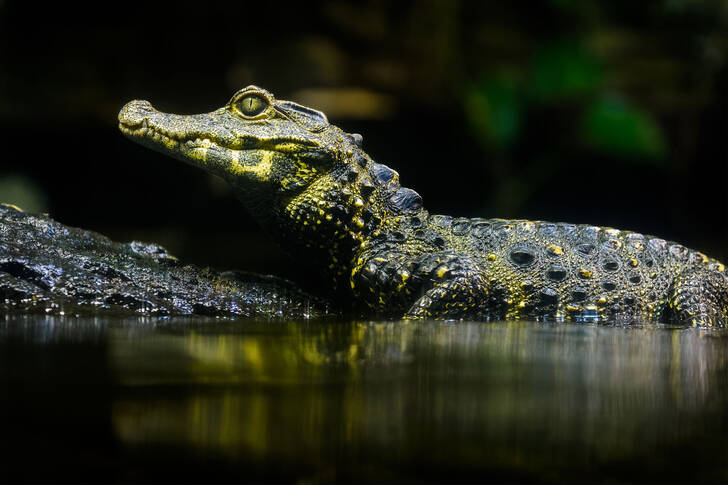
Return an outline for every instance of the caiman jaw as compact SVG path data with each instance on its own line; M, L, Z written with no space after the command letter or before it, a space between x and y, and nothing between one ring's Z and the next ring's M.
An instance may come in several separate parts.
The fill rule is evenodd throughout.
M212 141L209 136L202 135L199 130L191 129L200 122L193 117L167 115L154 109L150 103L146 101L135 100L124 106L118 115L120 131L135 141L149 147L197 165L194 161L203 161L206 149L214 148L223 149L228 148ZM234 141L235 137L229 136L230 141ZM229 146L230 150L238 147Z
M126 124L124 121L120 121L119 128L124 134L137 139L145 137L158 142L170 148L177 146L181 142L173 135L157 127L150 127L146 119L144 119L141 123L136 125ZM197 138L194 142L202 143L202 139ZM209 143L209 139L204 139Z
M209 149L214 146L221 149L224 148L213 142L208 138L199 137L189 138L166 131L161 127L152 125L145 118L141 123L134 125L128 124L124 121L120 121L119 128L121 132L138 142L169 153L176 151L192 151L196 149ZM154 143L160 147L153 147Z
M250 167L244 161L249 158L246 154L255 151L294 153L315 150L318 145L310 140L289 136L256 136L254 126L247 129L238 129L236 134L221 125L218 118L224 115L224 109L211 113L196 115L173 115L159 112L147 101L136 100L128 103L121 110L118 117L120 131L133 140L148 147L172 156L192 165L197 166L224 176L250 171Z

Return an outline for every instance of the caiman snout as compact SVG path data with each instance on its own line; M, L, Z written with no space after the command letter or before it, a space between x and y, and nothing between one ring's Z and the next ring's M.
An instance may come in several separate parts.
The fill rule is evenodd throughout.
M141 124L152 113L156 112L151 103L145 100L133 100L123 106L118 115L118 119L121 124L132 127Z

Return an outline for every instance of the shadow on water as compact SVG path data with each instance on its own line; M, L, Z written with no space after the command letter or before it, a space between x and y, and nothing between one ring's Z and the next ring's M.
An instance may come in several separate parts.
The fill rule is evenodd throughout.
M497 323L393 322L301 322L279 323L198 319L92 320L33 317L7 317L0 321L0 381L7 390L3 402L7 419L5 466L17 480L190 481L304 480L357 482L384 481L554 481L641 482L728 481L728 332L658 326L620 326L502 322Z

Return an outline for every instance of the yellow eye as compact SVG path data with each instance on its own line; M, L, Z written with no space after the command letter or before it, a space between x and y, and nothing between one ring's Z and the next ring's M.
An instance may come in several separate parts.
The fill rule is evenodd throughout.
M237 111L242 115L246 117L256 117L265 111L269 105L267 99L260 95L256 94L249 94L244 96L236 102L235 106Z

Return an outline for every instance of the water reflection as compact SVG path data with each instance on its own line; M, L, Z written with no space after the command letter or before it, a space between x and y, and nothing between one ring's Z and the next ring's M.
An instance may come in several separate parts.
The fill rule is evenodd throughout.
M272 470L285 477L367 481L408 477L466 479L485 476L497 480L572 480L602 478L637 481L644 478L728 480L728 340L725 333L657 326L625 327L508 322L501 323L321 322L284 323L206 320L88 321L55 319L6 319L0 326L0 343L58 347L73 342L101 348L113 388L108 409L113 437L131 454L171 450L195 460L218 460L262 473Z

